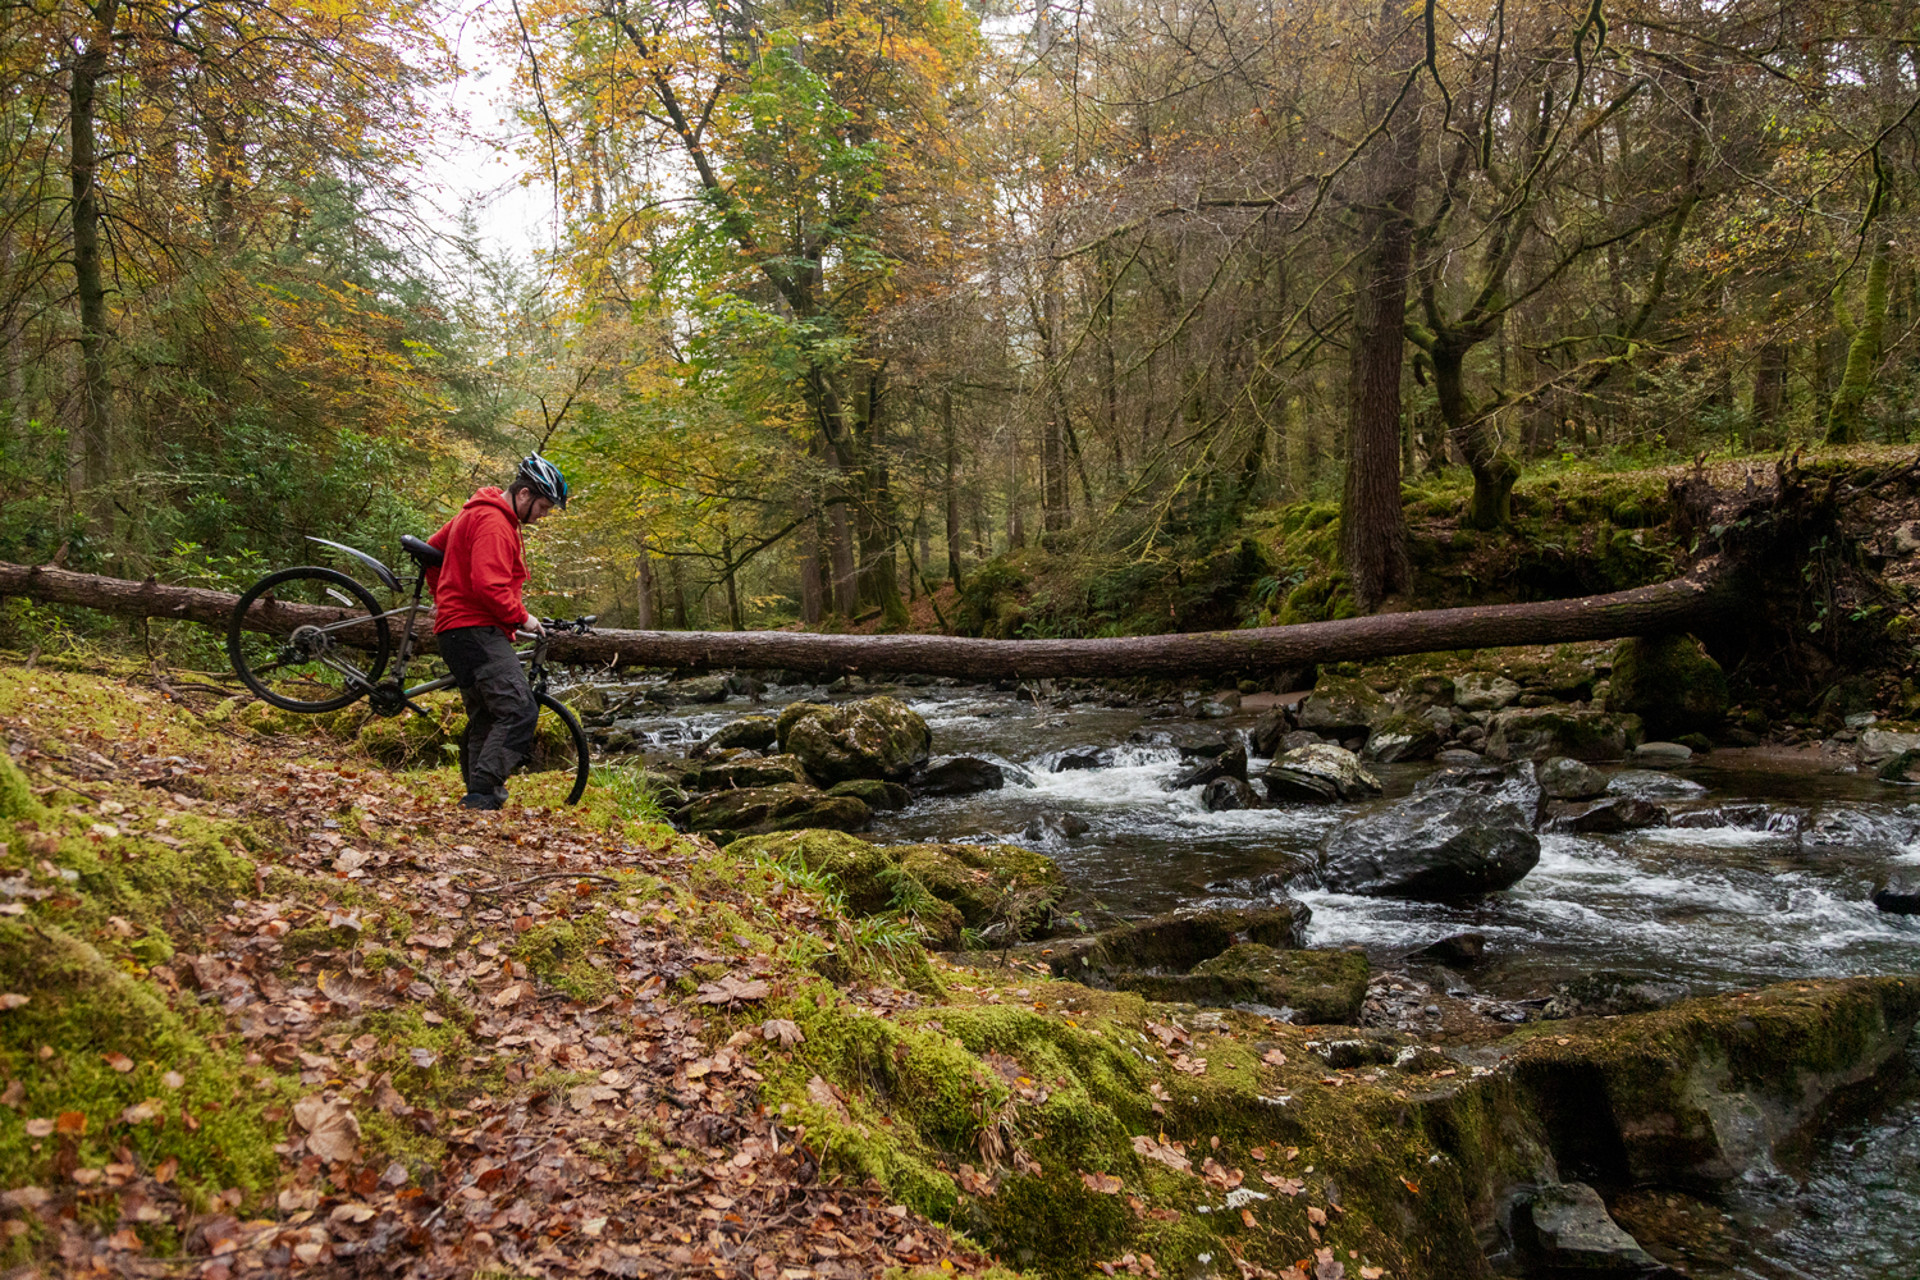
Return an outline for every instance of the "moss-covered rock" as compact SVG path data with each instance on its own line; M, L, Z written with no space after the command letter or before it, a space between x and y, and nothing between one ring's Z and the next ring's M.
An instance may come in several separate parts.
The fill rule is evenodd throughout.
M1294 1023L1351 1024L1358 1022L1370 971L1364 951L1291 950L1243 942L1181 974L1123 974L1117 985L1155 999L1214 1006L1255 1005L1275 1010L1290 1009Z
M732 836L817 828L846 831L864 830L871 822L872 812L863 802L848 796L830 796L807 785L785 785L720 791L701 795L674 813L675 823L688 831L723 833Z
M1716 728L1729 708L1729 691L1724 673L1696 638L1683 634L1627 639L1615 650L1607 704L1609 710L1641 716L1648 733L1660 737Z
M1414 714L1396 712L1369 734L1362 754L1368 759L1384 763L1432 759L1443 743L1443 736L1431 721Z
M892 875L900 864L899 850L880 847L855 836L832 830L799 830L773 834L759 835L737 840L728 852L735 857L797 863L813 874L829 877L842 893L849 909L857 915L874 915L887 911L894 903L896 890Z
M1361 679L1323 675L1311 694L1303 701L1297 717L1298 727L1318 733L1340 737L1363 735L1392 716L1394 710L1384 697Z
M1044 927L1051 921L1053 908L1064 889L1064 877L1051 858L1018 845L928 844L899 847L900 866L936 897L957 907L970 929L1009 933L1016 941Z
M1247 910L1216 908L1178 911L1121 925L1088 938L1049 948L1044 958L1055 975L1097 985L1115 985L1121 975L1131 972L1183 973L1244 941L1273 948L1303 947L1311 913L1304 903L1290 900L1280 906Z
M1606 761L1622 759L1643 739L1642 721L1635 715L1545 707L1508 709L1492 716L1485 750L1490 757L1501 760L1537 760L1561 755L1582 761Z
M700 790L720 790L787 785L810 785L806 772L797 757L789 754L733 760L706 766L699 771L694 785Z
M762 750L774 744L778 738L777 721L773 716L754 715L741 718L721 727L702 745L710 750L737 747Z
M855 779L833 785L827 792L832 796L849 796L859 799L876 811L896 811L906 808L911 801L911 794L906 787L894 782L877 779Z
M785 708L776 725L779 749L797 756L814 779L826 786L856 778L903 779L930 757L931 735L924 720L902 702L883 695L839 706L797 703Z

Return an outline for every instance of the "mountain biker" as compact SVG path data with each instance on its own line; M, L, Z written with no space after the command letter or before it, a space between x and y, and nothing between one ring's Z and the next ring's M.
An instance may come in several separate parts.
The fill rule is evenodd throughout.
M464 505L460 512L428 540L445 554L442 565L427 576L436 604L434 631L439 652L455 678L468 714L468 767L463 807L478 810L501 810L506 798L505 779L532 755L538 710L518 655L510 643L516 631L543 633L542 623L525 609L522 592L529 575L522 550L522 529L567 504L568 486L557 466L536 453L523 459L509 488L481 487Z

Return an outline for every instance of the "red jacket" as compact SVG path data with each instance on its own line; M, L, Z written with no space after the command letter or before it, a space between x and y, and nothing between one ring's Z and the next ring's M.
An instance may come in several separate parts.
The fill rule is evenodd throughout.
M428 582L436 603L435 634L460 627L495 625L509 636L529 617L521 592L529 576L522 549L519 521L502 489L490 486L478 490L457 515L432 536L428 542L446 554L438 571L429 571Z

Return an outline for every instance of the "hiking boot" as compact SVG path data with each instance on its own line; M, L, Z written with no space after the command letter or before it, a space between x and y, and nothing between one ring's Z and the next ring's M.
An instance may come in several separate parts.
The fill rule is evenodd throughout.
M503 809L505 799L504 794L497 792L469 793L461 799L461 807L471 810L496 811Z

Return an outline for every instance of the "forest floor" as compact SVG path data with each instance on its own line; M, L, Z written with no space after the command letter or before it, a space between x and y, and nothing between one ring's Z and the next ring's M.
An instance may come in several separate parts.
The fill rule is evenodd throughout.
M699 1274L794 1280L925 1266L940 1274L981 1271L984 1257L873 1187L823 1177L806 1144L760 1102L755 1061L802 1033L757 1011L792 978L770 948L785 937L831 930L829 917L801 893L767 895L715 864L712 846L621 815L603 794L577 810L540 807L537 789L500 815L461 811L451 770L402 775L310 756L313 743L259 735L191 711L180 691L14 667L0 670L0 734L34 799L14 795L12 849L0 842L0 926L15 933L0 946L0 1260L12 1274L245 1275L292 1271L427 1276L510 1273ZM854 985L844 995L884 1017L900 992Z

